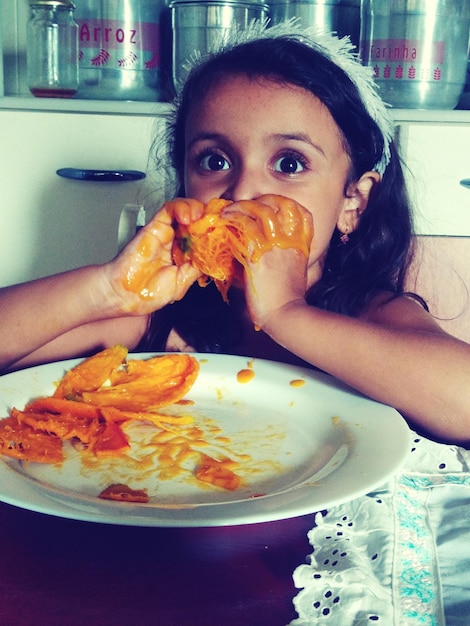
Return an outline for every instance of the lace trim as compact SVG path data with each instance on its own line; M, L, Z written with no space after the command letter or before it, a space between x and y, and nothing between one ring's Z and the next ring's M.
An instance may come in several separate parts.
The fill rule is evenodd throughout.
M310 531L309 538L313 548L310 565L299 566L294 573L294 584L303 589L293 601L300 618L291 623L301 626L326 622L340 626L381 623L389 626L393 625L393 612L390 577L381 577L381 572L391 571L387 564L391 564L393 548L389 533L382 530L377 522L369 532L366 519L383 517L388 529L387 515L381 512L389 509L386 503L388 496L382 498L377 496L354 501L348 511L345 507L337 507L325 517L317 515L318 526Z
M470 477L468 465L469 452L454 446L446 446L415 437L409 461L402 474L378 491L330 510L327 514L316 514L316 526L308 534L313 549L309 564L300 565L293 574L295 586L301 590L293 601L299 617L290 626L304 626L326 622L332 626L356 626L376 624L387 626L443 626L445 622L441 581L439 576L436 543L437 531L430 519L428 505L434 490L446 485L470 486Z
M427 488L434 485L430 479L424 480L410 476L402 476L399 480L395 496L397 531L395 550L394 598L399 601L399 612L397 616L397 624L431 626L441 626L445 623L435 538L427 513Z

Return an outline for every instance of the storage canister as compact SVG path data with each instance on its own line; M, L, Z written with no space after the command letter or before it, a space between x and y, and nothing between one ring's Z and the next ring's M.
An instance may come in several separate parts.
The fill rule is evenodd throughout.
M470 24L470 2L466 0L362 0L361 12L360 54L364 64L371 66L382 97L389 104L397 108L453 109L457 104L465 84Z
M469 59L467 64L467 68L466 79L463 91L460 98L457 108L462 109L470 109L470 49L469 52Z
M79 65L80 81L78 97L110 100L140 100L155 101L159 98L161 54L160 43L161 39L160 18L165 5L165 0L78 0L77 5L76 18L79 28Z
M211 49L214 44L222 42L234 27L239 29L244 28L254 19L266 19L268 12L268 5L263 2L256 0L174 0L170 3L172 38L172 66L173 82L176 87L184 78L186 73L185 62L193 56L196 51L204 53Z
M305 27L315 27L330 32L334 32L341 37L348 35L358 49L360 34L360 0L272 0L269 4L272 23L274 25L291 18L298 18L300 24Z
M74 19L74 12L75 6L71 0L30 0L30 7L31 12L27 27L27 82L32 95L39 97L71 97L76 93L78 86L78 27Z

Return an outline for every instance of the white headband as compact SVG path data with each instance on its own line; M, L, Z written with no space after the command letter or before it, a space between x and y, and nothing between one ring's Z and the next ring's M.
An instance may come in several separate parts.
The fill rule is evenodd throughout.
M354 51L355 47L348 37L338 38L336 35L314 27L308 28L299 27L299 21L295 18L270 27L269 20L253 20L248 26L243 28L235 26L227 34L221 35L220 40L214 43L206 53L210 55L230 49L240 44L259 39L271 39L284 36L296 39L321 53L333 63L342 69L356 87L367 111L379 128L383 137L384 146L382 156L373 169L379 173L383 174L391 158L390 146L393 136L393 124L386 107L379 95L370 68L362 65L357 55ZM183 66L187 72L205 60L206 55L196 50Z

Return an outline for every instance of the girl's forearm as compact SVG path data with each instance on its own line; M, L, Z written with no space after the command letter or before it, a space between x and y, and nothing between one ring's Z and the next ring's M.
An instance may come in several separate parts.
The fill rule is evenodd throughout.
M162 209L111 262L98 266L89 266L29 283L7 288L0 292L0 372L14 363L30 363L29 355L34 355L33 362L68 356L74 356L124 338L130 344L136 344L144 332L149 314L182 297L201 273L188 262L176 267L171 254L174 232L171 224L173 219L168 210Z
M356 389L372 398L396 408L415 426L444 439L468 443L470 439L470 406L468 384L470 377L470 346L450 336L431 324L418 328L387 325L339 315L297 303L274 316L264 329L273 339L306 361L342 380Z
M112 293L106 293L106 282L102 277L100 267L91 266L7 288L0 290L0 370L62 336L84 325L100 320L119 316L118 303L113 300Z

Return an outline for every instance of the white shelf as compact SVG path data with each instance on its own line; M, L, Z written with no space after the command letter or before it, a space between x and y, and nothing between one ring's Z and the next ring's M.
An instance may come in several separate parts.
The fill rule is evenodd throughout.
M470 110L433 110L411 109L390 109L391 114L396 123L423 123L427 124L431 123L442 124L470 124Z
M36 98L32 96L5 96L0 98L0 110L13 110L59 112L70 113L87 113L91 114L98 113L105 114L149 116L161 115L168 111L169 107L169 103L159 102L151 102L135 101L72 99L52 98Z
M0 98L0 110L5 109L57 112L80 113L94 113L154 116L164 114L169 110L170 104L163 102L125 101L113 100L62 99L58 98L36 98L32 96L5 96ZM390 113L396 123L433 123L470 124L470 110L429 110L407 109L395 109L391 108Z

